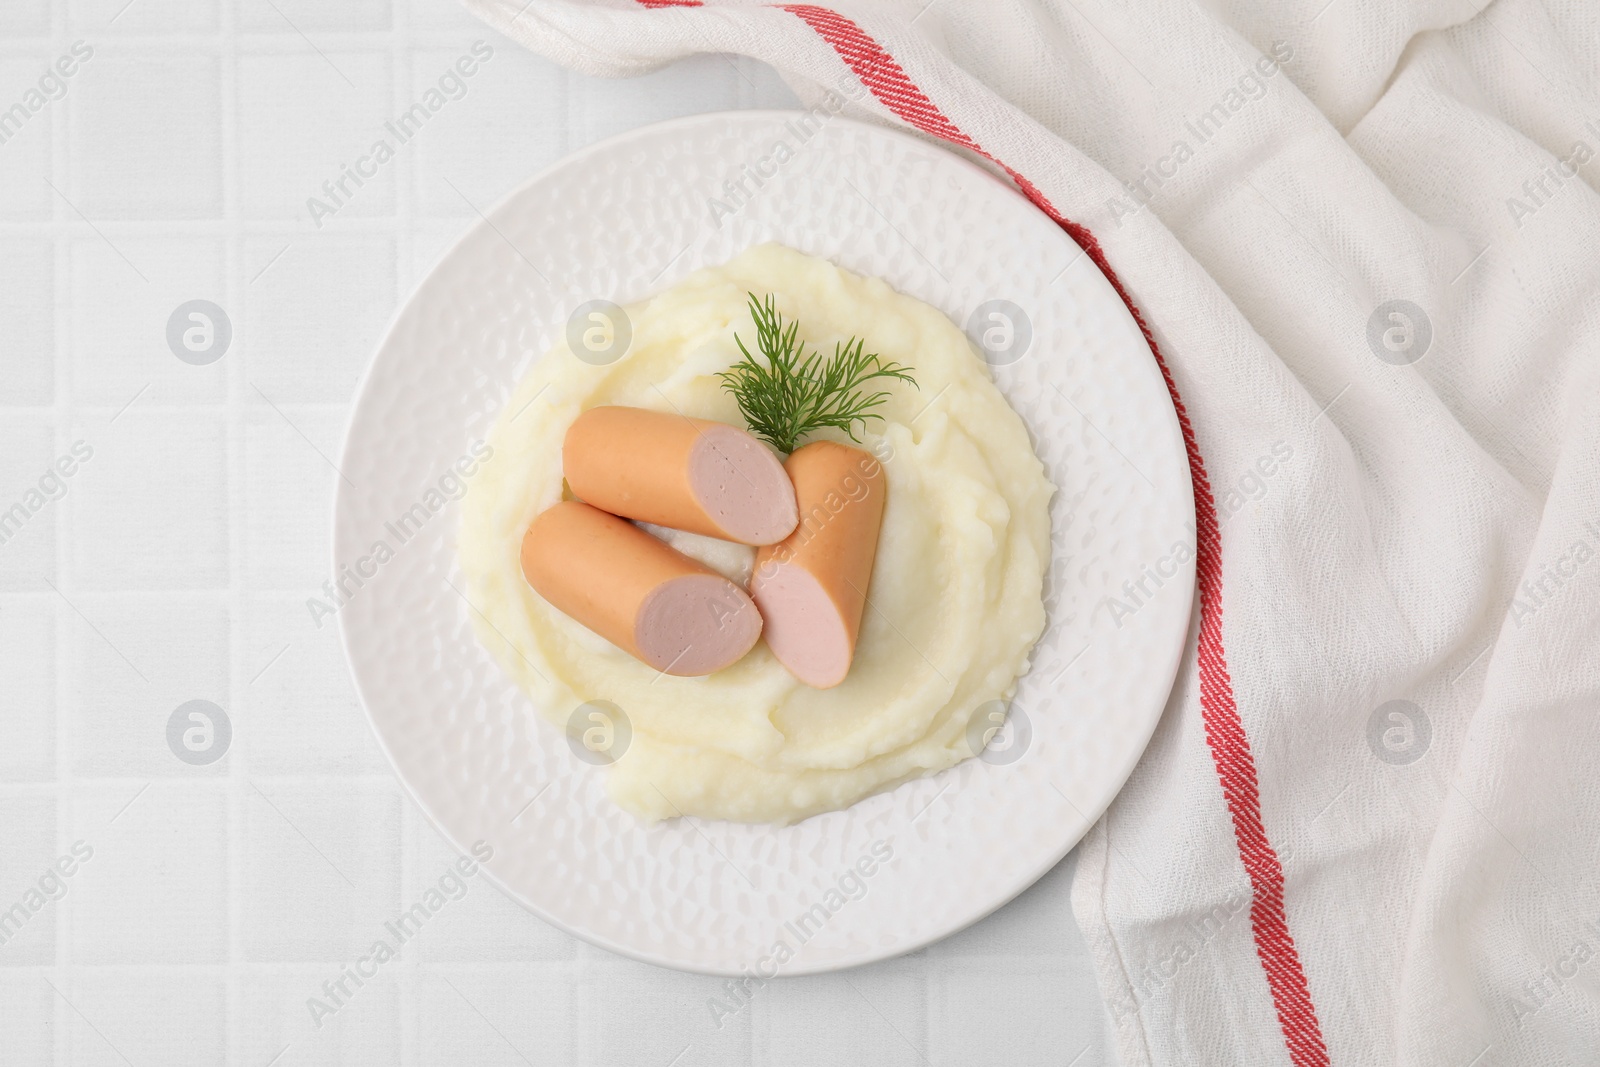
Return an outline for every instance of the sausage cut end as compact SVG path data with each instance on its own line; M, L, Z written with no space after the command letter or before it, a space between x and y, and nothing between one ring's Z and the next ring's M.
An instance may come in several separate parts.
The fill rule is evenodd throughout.
M784 667L802 683L821 690L841 684L849 672L853 656L853 641L836 603L812 573L798 564L774 561L766 562L752 583L752 596L765 621L765 637L769 648Z
M688 473L691 492L705 513L724 531L726 539L753 545L769 545L783 540L795 529L799 518L794 487L778 458L755 437L730 425L704 423L690 456Z
M641 603L635 625L635 641L643 661L666 674L691 677L712 674L739 661L753 646L762 632L762 619L752 600L730 580L715 574L692 574L671 579L656 587Z

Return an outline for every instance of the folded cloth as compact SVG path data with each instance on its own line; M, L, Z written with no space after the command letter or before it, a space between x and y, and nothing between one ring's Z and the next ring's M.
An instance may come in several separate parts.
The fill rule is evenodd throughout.
M1600 640L1600 196L1600 6L1585 0L1190 0L969 0L777 5L687 0L464 0L486 22L530 48L588 73L630 75L693 52L745 53L777 67L806 103L920 131L1004 174L1085 248L1139 315L1182 417L1196 490L1198 614L1186 661L1153 742L1125 789L1082 845L1072 904L1094 953L1121 1060L1129 1064L1424 1064L1451 1067L1594 1061L1600 1046L1600 897L1593 891L1600 826Z

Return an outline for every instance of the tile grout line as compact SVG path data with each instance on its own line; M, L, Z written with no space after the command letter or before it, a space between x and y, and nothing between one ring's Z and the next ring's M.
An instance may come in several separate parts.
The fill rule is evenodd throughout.
M227 767L226 918L225 1016L223 1025L224 1063L248 1063L254 1051L240 1048L244 998L238 965L243 959L243 901L247 763L240 754L249 747L244 716L240 714L238 680L244 667L242 580L239 561L244 534L240 518L245 514L243 469L246 446L241 418L245 355L250 343L242 328L248 319L237 280L243 263L239 176L237 4L221 4L217 27L221 183L224 244L224 292L217 294L235 325L223 387L227 425L229 582L225 600L229 623L227 713L234 725Z
M52 198L50 221L54 293L52 353L54 360L51 414L54 455L59 455L70 414L70 300L61 299L71 287L71 243L58 218L62 207L58 198ZM68 834L66 822L76 823L79 793L71 779L71 727L63 708L68 678L66 658L73 622L55 603L49 609L55 635L53 708L55 715L55 786L53 793L56 855L60 855ZM67 986L72 960L71 946L77 899L54 911L53 973L45 979ZM68 184L69 110L75 101L65 100L66 106L52 109L49 130L51 141L48 164L52 179ZM54 1063L69 1063L68 1027L73 1023L59 995L50 996ZM75 527L70 521L72 510L59 511L53 531L52 556L57 584L67 583L66 539ZM66 15L62 5L52 5L51 54L58 55L67 36ZM61 501L70 507L77 501ZM64 823L63 812L71 813Z

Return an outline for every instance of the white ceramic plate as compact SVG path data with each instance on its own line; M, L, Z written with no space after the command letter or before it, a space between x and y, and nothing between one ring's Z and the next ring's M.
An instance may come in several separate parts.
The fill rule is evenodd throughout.
M603 947L649 962L715 974L825 972L907 952L957 931L1003 905L1062 859L1122 787L1163 710L1186 637L1194 586L1191 489L1180 429L1153 358L1135 323L1091 260L1008 184L965 160L897 131L797 113L740 112L678 120L624 135L577 153L510 195L459 241L415 291L377 350L358 394L335 500L334 566L369 576L339 611L354 680L382 747L419 806L461 850L488 841L490 879L538 916ZM1052 509L1049 623L1011 708L1013 722L979 759L787 828L676 820L647 828L608 802L600 778L605 772L574 757L562 733L536 712L475 639L455 561L456 483L448 475L484 439L518 379L563 330L576 307L596 298L630 303L772 239L866 275L877 275L965 326L997 327L994 378L1026 424L1058 490ZM1012 346L992 308L1010 311Z

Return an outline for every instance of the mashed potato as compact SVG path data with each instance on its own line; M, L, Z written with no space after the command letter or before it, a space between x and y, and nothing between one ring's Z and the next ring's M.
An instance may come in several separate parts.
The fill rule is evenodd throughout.
M607 789L618 805L650 821L681 815L782 824L846 806L902 781L941 770L971 756L967 725L985 702L1009 697L1045 624L1041 582L1049 559L1048 483L1021 421L998 392L964 334L945 315L873 278L862 278L782 246L752 248L721 267L706 269L628 311L633 340L621 359L601 367L580 361L563 342L532 366L491 433L493 452L463 502L460 556L481 639L543 712L564 729L579 704L605 700L624 711L632 737L608 772ZM742 661L708 678L660 675L551 607L529 588L519 569L521 536L535 515L563 498L561 447L566 428L583 409L607 403L674 411L744 426L735 402L714 376L736 361L735 331L754 348L746 292L775 293L782 314L798 318L802 338L827 353L851 335L865 336L867 349L912 368L920 388L898 383L860 444L882 458L889 478L886 513L853 667L843 685L820 691L799 684L760 642ZM749 576L752 549L691 535L654 531L739 582Z

